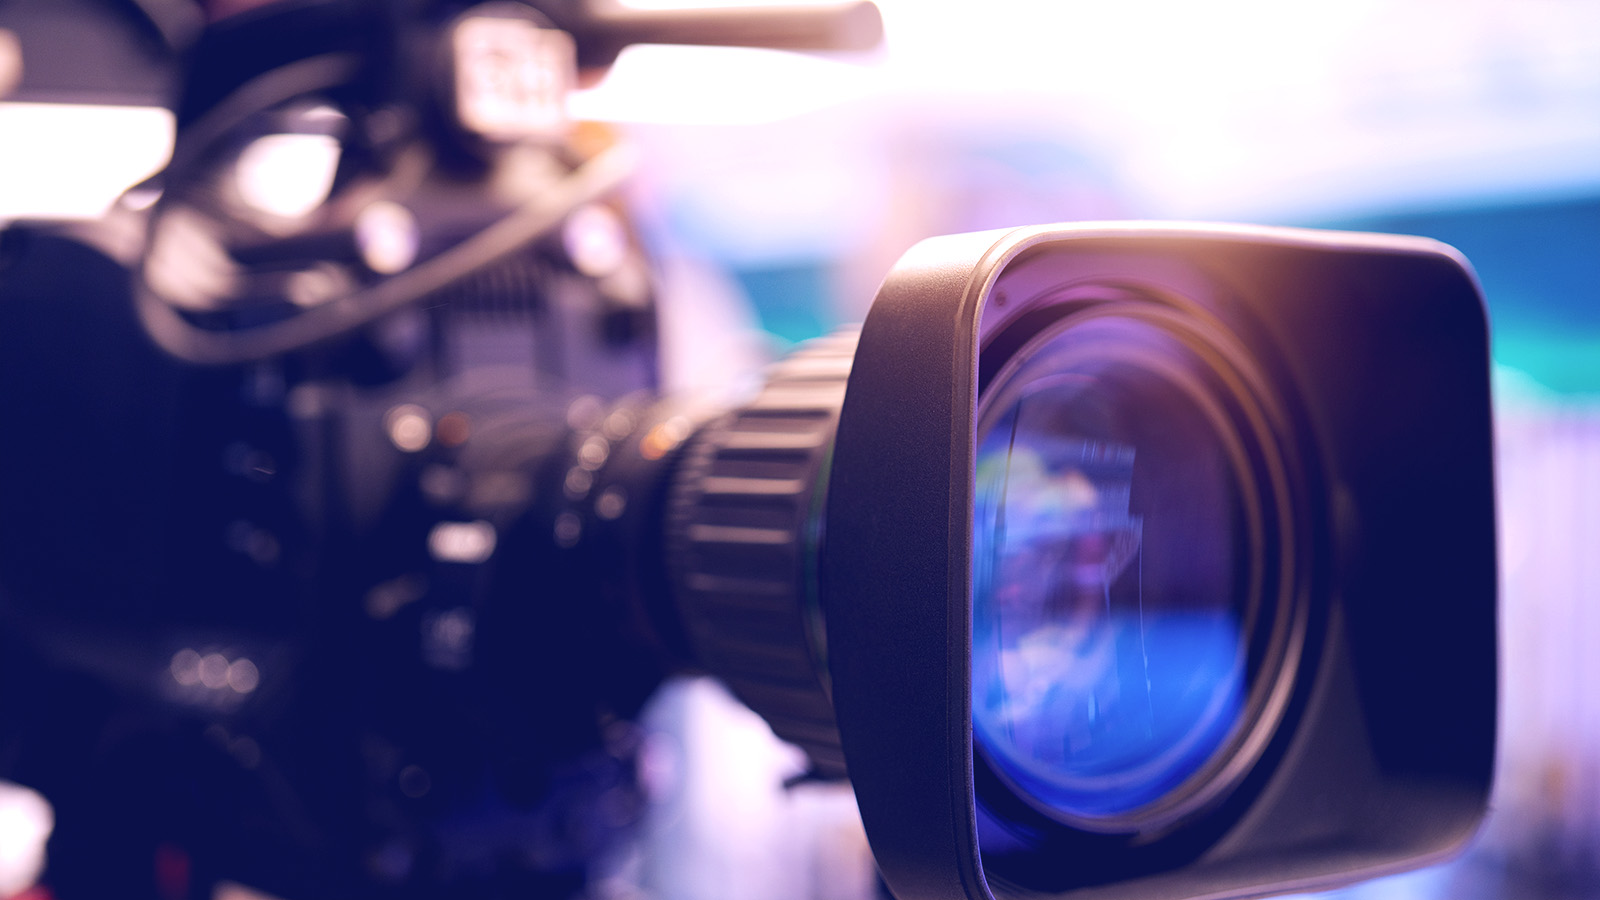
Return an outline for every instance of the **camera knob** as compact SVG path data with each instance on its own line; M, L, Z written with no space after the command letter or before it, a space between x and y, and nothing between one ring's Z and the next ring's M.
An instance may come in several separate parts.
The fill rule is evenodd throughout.
M844 763L831 703L817 574L828 463L856 342L853 331L811 341L772 369L762 390L749 403L704 427L694 439L674 484L669 524L669 565L682 625L695 660L770 724L776 735L805 749L820 775L843 775Z

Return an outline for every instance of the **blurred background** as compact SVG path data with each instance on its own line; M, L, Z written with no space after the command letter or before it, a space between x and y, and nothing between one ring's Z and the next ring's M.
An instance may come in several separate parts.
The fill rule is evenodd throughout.
M1600 4L1589 0L1250 0L1078 2L882 0L887 45L868 56L795 55L769 51L648 46L628 48L608 75L570 98L573 115L613 123L643 146L645 164L630 187L632 205L658 258L665 290L668 382L683 387L737 383L787 346L861 317L882 275L911 243L934 234L1045 222L1113 218L1203 219L1426 234L1457 246L1479 271L1493 328L1499 454L1503 651L1502 753L1492 816L1463 860L1339 893L1349 898L1600 898L1600 356ZM871 897L874 876L848 790L836 785L783 785L803 769L800 758L712 682L674 683L651 708L642 776L655 802L637 846L616 862L610 894L677 899ZM50 111L47 104L0 103L0 217L91 215L163 161L172 119L158 108ZM0 813L0 849L32 820Z

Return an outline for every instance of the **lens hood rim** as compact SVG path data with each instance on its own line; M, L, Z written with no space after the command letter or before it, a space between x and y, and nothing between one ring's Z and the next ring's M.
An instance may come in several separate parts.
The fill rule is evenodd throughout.
M979 845L970 687L973 472L980 351L986 337L1011 320L1001 282L1025 254L1056 254L1068 281L1075 254L1127 254L1177 262L1154 280L1182 293L1185 277L1234 276L1249 291L1277 291L1274 301L1311 309L1303 321L1336 316L1342 299L1324 277L1331 271L1368 290L1367 306L1402 304L1421 292L1420 306L1443 311L1464 349L1439 354L1466 386L1449 423L1476 445L1456 476L1463 496L1460 534L1475 548L1493 548L1493 475L1488 460L1487 328L1481 292L1465 260L1450 247L1428 239L1262 227L1176 223L1122 222L1043 226L933 238L910 249L884 282L863 327L836 438L821 569L834 705L848 768L880 871L897 897L982 900L1035 893L987 878ZM1360 849L1350 837L1306 838L1291 851L1244 827L1211 842L1227 848L1203 867L1140 875L1135 893L1109 882L1081 883L1085 897L1226 896L1337 885L1447 856L1472 834L1486 801L1493 753L1494 585L1492 560L1475 564L1459 634L1469 656L1458 665L1472 693L1458 705L1473 711L1448 733L1429 738L1432 756L1451 760L1449 799L1424 798L1407 779L1352 773L1349 791L1363 802L1404 802L1412 813L1434 816L1438 825L1413 839L1388 836L1382 850ZM1310 733L1348 713L1322 697L1351 677L1348 642L1336 626L1317 638L1328 644L1327 661L1307 677L1310 711L1292 731ZM1299 756L1244 808L1230 813L1235 823L1271 819L1312 774L1335 781L1344 775L1325 761L1307 762L1303 739L1288 752ZM1318 527L1338 537L1316 589L1323 602L1340 603L1338 577L1350 569L1339 497L1318 497ZM1334 390L1299 371L1296 359L1287 375L1306 391ZM1316 396L1311 405L1344 402L1348 398ZM1332 471L1318 482L1336 486L1342 472ZM1415 327L1377 322L1373 330ZM1286 340L1268 327L1268 341Z

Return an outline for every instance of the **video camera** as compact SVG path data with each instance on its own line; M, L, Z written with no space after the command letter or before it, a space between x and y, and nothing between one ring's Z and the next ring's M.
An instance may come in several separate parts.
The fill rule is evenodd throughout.
M585 896L593 861L639 817L636 715L669 674L712 673L810 759L814 778L849 778L885 885L901 900L1220 898L1327 887L1443 858L1469 838L1487 802L1495 723L1495 546L1486 323L1476 281L1455 251L1424 239L1228 226L1092 222L935 238L915 246L887 276L862 327L800 346L737 405L660 391L654 270L614 193L631 169L626 143L565 118L578 66L606 65L629 42L666 41L816 48L875 44L879 20L869 3L806 10L643 12L557 1L282 2L214 21L186 49L172 162L93 227L14 222L0 238L0 776L39 789L57 810L48 883L58 896L201 897L225 880L301 898ZM128 4L158 37L182 34L174 4Z

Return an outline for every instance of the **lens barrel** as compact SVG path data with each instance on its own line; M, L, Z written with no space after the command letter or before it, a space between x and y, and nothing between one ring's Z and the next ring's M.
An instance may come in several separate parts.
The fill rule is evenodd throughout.
M844 775L844 762L830 699L817 568L823 529L822 515L834 435L856 344L855 332L845 332L808 343L769 370L764 387L752 400L703 428L692 440L674 483L668 525L668 565L684 630L697 663L721 678L738 698L763 715L778 736L804 748L820 774Z
M1054 297L991 338L979 362L972 519L971 703L975 762L1016 800L1054 820L1095 833L1135 833L1166 828L1209 807L1247 772L1279 719L1303 618L1294 589L1295 530L1284 461L1261 396L1265 381L1218 323L1181 301L1101 285L1097 292ZM776 735L804 748L819 774L843 775L846 767L833 708L819 572L834 439L858 339L851 332L809 343L771 369L758 396L698 430L671 477L664 548L672 604L689 657L770 722Z

